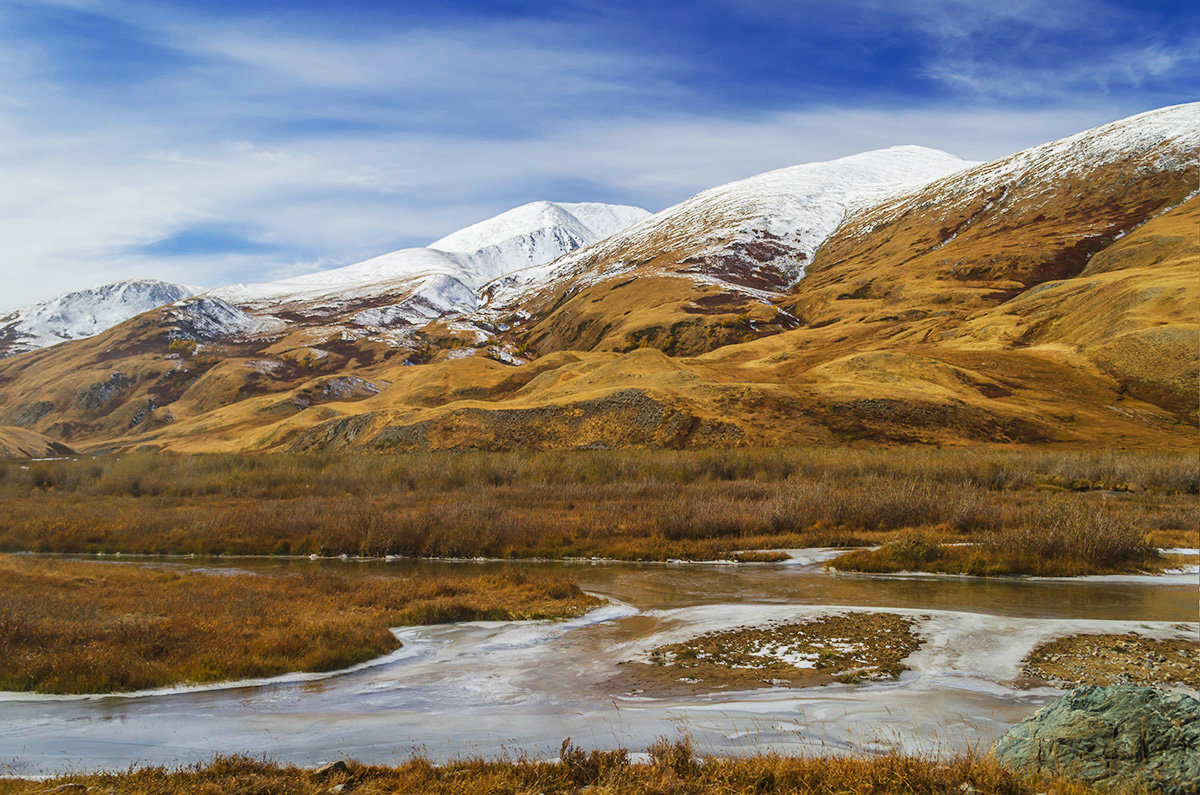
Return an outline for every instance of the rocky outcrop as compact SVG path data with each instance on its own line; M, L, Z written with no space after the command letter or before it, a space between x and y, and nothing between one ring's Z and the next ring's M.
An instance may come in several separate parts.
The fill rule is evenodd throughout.
M678 448L691 447L736 446L743 442L744 432L738 425L717 419L697 416L686 408L672 406L637 389L623 389L602 397L576 402L515 409L457 408L428 420L409 423L392 421L384 412L330 420L305 431L290 445L293 452L343 449L353 446L388 452L476 449L498 451L533 449L656 447Z
M1136 686L1081 687L1050 704L1006 733L993 747L992 753L1002 764L1023 773L1055 773L1109 788L1146 788L1172 795L1193 795L1200 792L1200 701L1189 695Z

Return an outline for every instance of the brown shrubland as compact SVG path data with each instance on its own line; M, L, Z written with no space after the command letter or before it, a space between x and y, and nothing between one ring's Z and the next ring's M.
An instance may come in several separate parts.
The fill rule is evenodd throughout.
M562 795L585 792L595 795L774 795L832 795L836 793L936 795L960 795L964 792L983 792L995 795L1087 795L1098 791L1067 779L1029 778L1010 771L988 758L969 755L948 759L924 758L891 754L863 757L820 757L765 755L742 758L698 758L689 742L662 740L651 746L647 764L633 764L625 750L584 750L564 741L557 761L464 759L440 766L418 757L389 768L346 762L345 769L322 775L296 766L283 766L242 756L219 757L206 764L174 770L146 767L125 772L69 775L44 781L0 780L0 795L26 795L74 784L117 795L148 795L160 793L271 793L301 795L352 790L363 795L400 792L409 795L471 795L495 793Z
M337 670L378 656L401 646L388 627L457 621L555 618L577 615L600 602L567 581L513 571L502 575L443 578L348 577L319 573L279 576L220 571L209 573L171 567L85 562L0 555L0 689L60 693L125 691L175 684L270 676L287 672Z
M1153 570L1168 565L1169 559L1159 554L1143 530L1105 505L1074 503L1037 505L1014 524L980 536L972 542L946 544L959 539L920 530L902 532L877 550L856 550L839 557L831 564L840 569L870 572L920 571L989 576L1021 575L1074 576Z
M560 451L533 453L445 453L395 456L161 455L0 464L0 549L11 551L81 552L539 557L597 556L649 560L729 557L734 551L809 546L858 546L877 543L900 531L941 532L994 547L1016 546L1029 557L1084 556L1100 567L1135 565L1141 552L1128 553L1130 537L1152 535L1179 543L1196 543L1198 475L1195 455L1159 452L1092 452L995 449L842 449L795 449Z

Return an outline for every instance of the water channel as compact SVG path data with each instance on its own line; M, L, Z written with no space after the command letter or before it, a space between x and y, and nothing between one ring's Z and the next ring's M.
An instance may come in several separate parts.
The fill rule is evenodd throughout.
M477 574L517 565L565 575L611 603L581 618L564 622L483 622L399 629L404 648L383 659L332 675L289 675L259 682L104 697L46 696L0 692L0 773L19 775L205 761L217 753L241 753L308 765L345 757L387 764L419 752L436 761L471 755L552 757L566 736L585 747L643 749L659 737L687 734L701 754L786 753L856 753L894 749L941 754L982 747L1060 693L1052 688L1024 689L1014 684L1023 657L1041 640L1079 632L1136 632L1153 637L1198 637L1196 576L1132 581L1074 581L933 577L873 577L829 573L822 567L823 552L804 550L789 564L645 564L598 562L538 563L241 559L206 561L165 560L149 564L270 571L325 567L362 576ZM707 631L849 610L879 610L915 616L924 644L908 660L909 671L893 682L794 689L782 687L654 699L612 686L622 662L643 656L648 649Z

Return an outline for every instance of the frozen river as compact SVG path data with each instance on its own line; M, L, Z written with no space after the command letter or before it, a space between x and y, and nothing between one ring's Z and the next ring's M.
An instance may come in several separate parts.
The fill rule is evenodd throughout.
M398 630L405 647L388 657L340 674L279 677L265 682L106 697L65 697L0 694L0 773L35 775L57 771L200 762L217 753L242 753L305 765L346 757L385 763L419 752L437 760L472 754L553 756L564 737L586 747L643 749L657 738L687 733L702 754L734 754L764 751L831 753L893 749L951 752L987 744L1057 694L1053 689L1026 690L1012 684L1025 654L1041 640L1075 632L1135 632L1158 637L1197 637L1197 579L1083 582L848 576L823 571L820 552L806 551L798 562L776 565L573 563L467 563L420 561L328 561L248 559L160 564L268 570L327 567L363 575L404 576L419 571L472 574L517 565L566 574L587 590L609 599L611 604L572 622L480 622ZM609 684L623 661L640 658L649 648L712 630L849 610L883 610L915 616L924 644L907 661L911 669L895 682L796 689L778 688L687 697L647 698Z

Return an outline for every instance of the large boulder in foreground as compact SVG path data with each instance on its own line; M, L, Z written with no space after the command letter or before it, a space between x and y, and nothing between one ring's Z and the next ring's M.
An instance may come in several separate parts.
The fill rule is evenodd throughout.
M1083 686L1050 704L1006 733L992 748L993 755L1006 766L1023 773L1057 773L1105 787L1158 789L1168 795L1193 795L1200 792L1200 701L1191 696L1142 686Z

